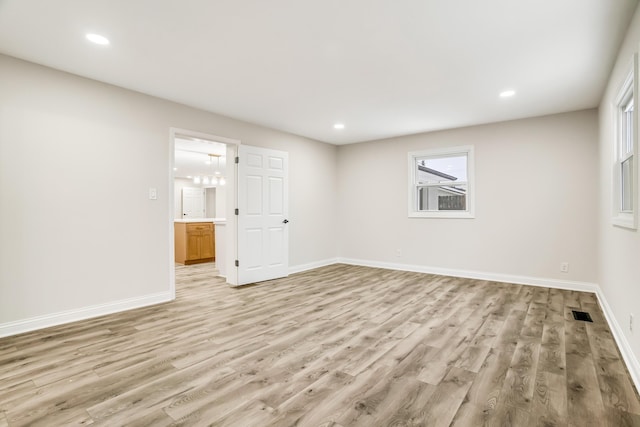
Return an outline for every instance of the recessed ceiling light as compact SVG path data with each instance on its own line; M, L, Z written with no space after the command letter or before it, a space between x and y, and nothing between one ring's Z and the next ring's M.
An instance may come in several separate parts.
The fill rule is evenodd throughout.
M346 126L342 123L335 123L333 127L336 129L344 129L345 127Z
M506 97L510 97L515 95L515 91L513 90L506 90L502 92L501 92L499 96L504 98Z
M88 33L90 34L86 34L86 39L96 44L103 45L109 45L109 40L105 37L104 36L92 33Z

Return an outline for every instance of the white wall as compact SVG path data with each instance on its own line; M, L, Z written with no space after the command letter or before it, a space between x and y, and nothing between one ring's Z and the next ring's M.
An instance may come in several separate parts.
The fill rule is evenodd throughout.
M100 307L103 311L165 299L169 293L170 228L175 212L169 201L170 152L169 145L170 127L182 128L241 140L245 144L256 145L289 151L291 160L291 198L290 262L292 266L318 262L335 257L335 243L333 239L336 180L336 147L198 110L8 57L0 56L0 289L0 334L97 313L93 308ZM158 200L148 200L148 187L158 188Z
M640 314L640 232L616 227L611 224L613 193L612 195L614 127L614 101L618 90L628 70L632 54L638 51L640 43L640 8L634 16L616 62L600 105L599 114L600 123L599 142L599 177L600 183L599 208L599 283L613 314L636 360L635 370L638 383L640 376ZM629 326L629 313L635 314L635 330L631 333ZM640 183L636 183L636 196L637 197ZM637 160L633 162L638 165Z
M205 217L212 218L217 217L216 206L216 201L217 195L216 197L217 189L214 187L210 187L205 189L205 199L206 197L205 206Z
M538 279L595 283L597 278L596 265L597 183L597 110L577 112L443 131L339 147L339 256L343 258L426 268L448 269L460 272L478 272ZM476 219L408 218L408 151L470 144L475 146ZM559 268L562 261L570 262L569 274L561 273Z
M214 208L212 217L219 218L226 218L226 186L218 186L215 190L215 195Z

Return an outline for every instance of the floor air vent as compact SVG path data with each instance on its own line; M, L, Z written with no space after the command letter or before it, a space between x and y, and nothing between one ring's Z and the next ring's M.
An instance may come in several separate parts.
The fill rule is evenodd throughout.
M575 320L590 322L593 322L589 313L585 312L572 310L573 316Z

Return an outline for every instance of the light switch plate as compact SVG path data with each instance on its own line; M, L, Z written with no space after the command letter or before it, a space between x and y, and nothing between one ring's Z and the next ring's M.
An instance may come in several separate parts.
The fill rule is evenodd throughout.
M148 196L150 200L156 200L157 198L157 189L155 188L149 188L149 196Z

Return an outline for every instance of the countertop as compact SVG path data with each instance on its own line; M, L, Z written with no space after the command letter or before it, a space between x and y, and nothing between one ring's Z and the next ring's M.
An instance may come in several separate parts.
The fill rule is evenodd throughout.
M174 219L174 222L181 223L190 223L209 222L215 223L220 222L226 222L226 218L191 218L187 219Z

